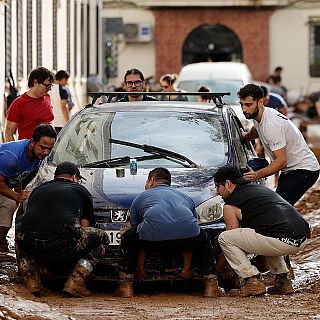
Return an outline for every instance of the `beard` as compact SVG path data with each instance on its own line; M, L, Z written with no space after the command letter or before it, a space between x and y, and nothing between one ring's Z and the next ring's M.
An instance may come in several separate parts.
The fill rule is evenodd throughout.
M142 94L136 94L138 93L131 92L129 95L133 97L137 97L141 95Z
M245 113L243 112L244 115L246 119L255 119L257 117L259 113L259 109L257 108L251 113Z

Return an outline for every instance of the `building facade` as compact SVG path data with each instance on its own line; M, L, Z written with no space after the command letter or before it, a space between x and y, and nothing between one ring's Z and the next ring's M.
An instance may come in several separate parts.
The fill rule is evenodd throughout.
M120 85L125 70L134 67L140 68L147 77L154 76L157 81L163 73L178 73L182 66L189 63L201 61L243 61L249 66L255 80L264 81L276 66L283 66L283 82L289 89L304 94L317 90L320 84L317 66L319 62L318 45L318 25L320 14L320 1L304 0L299 1L289 0L199 0L196 4L190 0L174 0L158 1L148 0L126 1L119 1L104 0L103 19L112 22L105 25L104 32L115 39L117 50L110 50L104 51L105 59L111 62L113 73L107 75L108 81L116 85ZM122 31L120 27L113 34L112 21L122 21ZM114 42L109 41L109 46L113 46Z
M38 66L43 66L53 71L64 69L70 73L69 84L75 105L79 108L83 107L87 101L86 82L88 75L93 74L101 75L102 68L101 35L101 21L100 14L102 6L101 0L0 0L0 54L2 58L0 65L0 103L1 121L3 125L6 107L5 98L8 93L8 78L11 73L20 93L27 90L27 80L29 72Z

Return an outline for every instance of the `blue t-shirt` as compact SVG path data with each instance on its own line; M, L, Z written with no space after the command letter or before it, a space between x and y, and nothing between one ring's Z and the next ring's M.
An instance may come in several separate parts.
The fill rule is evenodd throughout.
M197 215L195 211L195 205L191 198L165 184L161 184L143 192L136 197L133 202L130 209L131 221L132 225L138 225L137 230L139 234L139 239L150 241L160 241L167 240L182 239L196 236L200 233L200 229L196 219Z
M37 169L40 164L40 160L36 159L32 161L29 160L28 155L28 151L29 139L22 139L24 140L13 141L1 144L0 147L0 176L6 178L5 182L11 189L16 184L21 181L31 172Z
M269 96L269 100L267 105L266 106L274 109L278 111L282 108L285 107L286 107L286 103L284 99L279 95L274 93L270 93Z

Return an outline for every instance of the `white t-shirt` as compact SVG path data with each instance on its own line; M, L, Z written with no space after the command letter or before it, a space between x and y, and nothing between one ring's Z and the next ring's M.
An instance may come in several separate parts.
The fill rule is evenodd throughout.
M287 172L298 169L302 169L315 171L320 169L319 163L313 152L309 148L298 128L285 116L272 108L265 108L260 123L254 120L254 125L257 130L260 139L268 156L273 160L276 158L272 155L272 151L278 150L286 146L287 167L281 170Z
M54 115L54 126L57 127L63 127L66 123L65 119L62 112L61 105L61 99L59 86L60 85L55 83L52 87L49 93L51 98L51 102L53 107Z

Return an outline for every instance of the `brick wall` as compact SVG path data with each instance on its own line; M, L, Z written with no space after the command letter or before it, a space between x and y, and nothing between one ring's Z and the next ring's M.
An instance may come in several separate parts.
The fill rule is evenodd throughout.
M273 12L273 9L239 8L228 9L220 8L204 8L190 9L171 8L153 10L156 22L155 27L156 76L157 80L163 73L173 72L178 73L182 65L182 53L184 41L193 30L203 25L211 25L220 24L232 30L239 38L242 44L243 60L249 67L255 80L265 81L269 71L269 22L270 16Z

